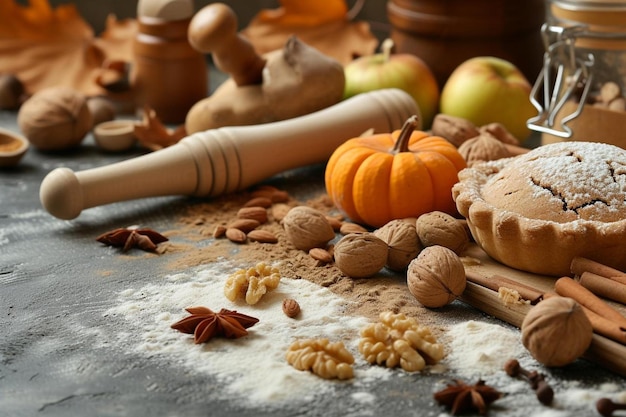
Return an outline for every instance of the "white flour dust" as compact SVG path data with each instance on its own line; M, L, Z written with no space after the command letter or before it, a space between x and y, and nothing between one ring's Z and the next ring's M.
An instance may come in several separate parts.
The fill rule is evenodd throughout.
M220 263L193 273L179 273L165 277L163 282L125 291L120 294L118 306L105 313L120 316L128 321L127 333L119 333L119 341L132 350L152 354L162 354L198 372L213 375L234 395L245 393L250 403L292 401L297 398L303 401L310 401L312 395L319 395L341 384L357 384L389 377L392 371L365 363L357 349L360 329L368 323L366 318L346 316L343 312L346 300L335 295L327 289L302 279L296 280L283 277L277 289L266 294L257 305L249 306L243 302L235 304L225 297L223 291L228 265ZM343 341L355 358L355 379L345 382L324 380L310 373L296 370L285 361L285 353L296 338L327 338L333 341ZM187 315L183 308L191 306L204 306L216 311L222 308L233 310L258 318L259 322L249 329L249 335L236 340L216 338L205 344L194 345L192 335L184 334L170 328L171 324ZM288 318L282 311L283 298L293 298L301 305L301 315L295 319Z

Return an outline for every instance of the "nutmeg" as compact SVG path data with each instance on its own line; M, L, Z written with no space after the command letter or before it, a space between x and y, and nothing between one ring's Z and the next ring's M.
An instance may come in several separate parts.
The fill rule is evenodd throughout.
M422 250L420 254L409 264L407 272L407 282L409 290L417 300L426 307L433 308L443 307L451 302L465 290L466 282L466 277L463 264L459 257L451 250L442 246L431 246Z
M446 213L438 211L434 211L421 215L416 222L416 229L419 240L424 247L439 245L450 249L458 255L462 254L469 244L469 236L466 228L463 222Z
M593 333L592 325L580 305L573 299L566 297L555 296L545 299L532 308L525 317L521 325L522 343L535 359L544 365L554 367L564 366L579 358L591 344Z
M282 224L288 238L298 249L306 251L316 247L325 247L327 243L335 237L335 231L323 213L313 208L306 206L297 206L290 209L282 220Z
M37 149L47 151L71 148L80 144L92 126L92 116L87 104L86 96L75 90L65 87L51 87L38 92L25 101L19 110L17 122L22 132Z
M397 271L404 271L408 265L418 254L422 248L417 235L416 230L415 222L408 222L401 219L397 219L389 222L380 228L374 231L374 235L383 240L388 245L388 252L387 267L392 270Z
M350 233L341 238L334 247L334 257L336 266L347 276L355 278L363 278L372 276L381 270L387 262L388 252L388 248L386 243L372 233L368 232L364 233Z

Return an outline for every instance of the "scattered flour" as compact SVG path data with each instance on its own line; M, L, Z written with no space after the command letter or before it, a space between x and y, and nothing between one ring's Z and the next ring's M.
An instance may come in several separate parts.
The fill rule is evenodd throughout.
M359 330L369 322L366 318L348 316L343 313L346 303L345 299L335 295L327 289L303 279L291 279L283 277L277 289L266 294L257 305L250 306L243 302L234 304L224 296L223 289L227 275L223 271L236 270L221 262L192 273L179 273L165 277L164 282L124 291L119 295L119 305L107 311L107 315L119 316L128 321L128 332L119 334L120 342L134 350L145 353L166 355L195 371L210 374L215 377L234 395L245 392L250 403L292 401L296 398L310 402L312 393L318 396L340 384L363 384L373 380L389 377L393 371L367 364L360 356L357 349ZM296 338L328 338L332 341L342 341L355 357L355 378L351 381L326 381L308 372L299 371L288 365L284 357L286 351ZM249 329L249 336L234 340L216 338L205 344L194 345L192 336L171 329L169 325L189 314L183 309L190 306L205 306L217 311L223 307L259 318L259 322ZM287 297L296 299L301 306L301 315L296 319L289 319L282 311L282 300Z

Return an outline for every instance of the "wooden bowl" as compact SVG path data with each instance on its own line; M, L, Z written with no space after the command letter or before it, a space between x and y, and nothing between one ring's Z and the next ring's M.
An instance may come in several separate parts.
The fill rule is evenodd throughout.
M136 144L136 138L134 132L135 122L130 120L113 120L98 124L93 128L93 133L97 146L105 151L114 152L120 152L128 150Z
M0 167L8 167L17 165L28 149L30 145L29 141L23 136L11 131L1 128L0 129Z

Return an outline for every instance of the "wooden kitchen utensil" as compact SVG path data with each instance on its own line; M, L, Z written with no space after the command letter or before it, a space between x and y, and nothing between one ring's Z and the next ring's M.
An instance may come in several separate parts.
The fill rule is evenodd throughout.
M254 184L286 170L326 161L335 149L346 140L358 136L370 128L379 133L387 133L401 128L408 117L415 114L420 117L416 102L406 93L398 89L385 89L359 95L317 112L296 118L262 125L227 127L200 132L190 135L171 147L132 159L102 167L76 172L64 167L55 169L44 178L40 188L40 199L46 210L54 216L63 219L74 219L84 209L115 202L148 197L170 195L215 196L244 189Z

